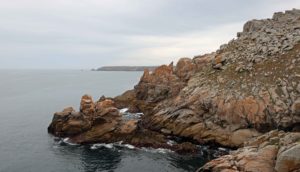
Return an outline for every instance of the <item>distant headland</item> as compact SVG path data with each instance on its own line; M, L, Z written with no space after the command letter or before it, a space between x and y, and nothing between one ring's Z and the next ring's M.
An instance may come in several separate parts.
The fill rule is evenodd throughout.
M148 71L153 71L153 70L158 67L156 66L104 66L96 69L92 69L92 71L144 71L146 69L150 70Z

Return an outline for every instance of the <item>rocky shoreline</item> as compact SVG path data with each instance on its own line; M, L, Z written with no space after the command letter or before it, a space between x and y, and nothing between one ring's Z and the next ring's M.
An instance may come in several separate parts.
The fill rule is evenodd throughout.
M102 97L94 102L91 96L86 95L82 96L79 113L70 107L65 109L61 112L55 113L52 122L48 128L48 132L58 137L69 137L72 142L81 144L96 143L110 143L120 141L140 147L168 148L183 153L193 153L197 149L194 143L205 144L214 144L237 149L229 154L216 159L203 166L199 171L262 171L295 172L300 171L300 62L300 10L295 9L284 12L275 13L271 19L257 20L248 21L244 26L243 31L237 34L237 38L222 46L215 52L191 58L181 58L176 65L162 65L151 72L146 69L138 84L134 88L114 98ZM132 119L126 119L118 109L128 108L129 112L144 113L140 118ZM189 141L171 145L167 143L170 136L185 138Z

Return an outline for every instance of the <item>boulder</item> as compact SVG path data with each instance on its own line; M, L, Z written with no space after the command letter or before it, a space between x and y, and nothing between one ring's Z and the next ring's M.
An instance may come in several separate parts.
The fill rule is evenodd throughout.
M129 111L132 112L139 112L137 105L136 92L133 90L130 90L126 91L122 94L118 96L116 96L113 100L115 103L115 105L118 109L129 108Z
M246 22L246 23L243 28L243 32L256 32L260 31L263 27L264 26L264 22L260 20L253 20Z
M283 131L273 130L263 135L253 138L249 141L244 143L244 147L238 149L229 153L231 154L222 156L216 159L209 162L197 171L210 171L214 172L231 170L255 172L259 171L264 172L292 172L296 171L300 169L300 158L299 160L300 148L299 141L300 137L300 133L294 132L289 132L287 133Z
M122 126L121 124L119 133L122 134L132 134L137 128L137 126L138 120L128 120L130 121L126 121Z
M300 169L300 143L296 143L295 145L288 149L282 152L278 155L275 168L277 172L292 172Z
M230 139L233 144L233 145L237 145L239 147L243 145L245 141L247 141L254 137L261 135L261 134L256 131L257 130L251 129L242 129L238 130L234 132L232 133L234 134L232 134Z
M214 59L212 61L212 67L215 69L222 69L222 66L225 64L226 60L226 56L223 55L225 54L219 54L217 55L216 55Z
M226 155L211 161L198 170L198 172L213 171L211 172L227 171L231 171L264 172L271 172L275 171L273 170L275 159L277 152L277 147L272 145L273 146L269 145L262 149L258 150L257 150L253 148L244 148L234 152L229 155Z
M196 56L193 58L193 62L195 63L197 69L195 70L200 70L204 67L210 64L210 63L215 56L215 53L212 53L208 54Z
M52 121L49 126L48 128L48 132L54 135L62 137L70 136L78 134L87 130L91 128L92 122L86 118L83 114L76 112L75 111L72 107L67 107L69 108L65 108L62 112L56 112L53 117Z
M120 115L121 115L119 111L115 106L115 102L113 100L109 99L104 99L104 100L96 102L95 109L95 115L93 115L99 117L107 116L116 117L120 117Z

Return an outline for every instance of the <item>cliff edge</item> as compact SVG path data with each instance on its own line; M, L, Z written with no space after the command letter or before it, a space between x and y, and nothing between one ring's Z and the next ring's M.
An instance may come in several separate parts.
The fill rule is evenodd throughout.
M300 159L294 152L299 152L300 128L300 10L295 9L287 11L275 13L271 19L246 21L242 32L237 33L237 38L223 45L215 52L191 58L181 58L175 66L171 64L158 67L152 72L145 70L139 82L134 88L114 98L103 98L94 103L90 98L82 104L80 112L75 112L70 109L55 115L48 129L50 133L59 136L72 136L72 140L77 143L104 142L123 140L137 145L160 146L168 147L165 143L165 137L169 135L190 139L202 144L208 144L212 143L233 148L240 148L235 152L215 160L204 166L198 171L260 171L296 171L300 169ZM141 112L145 114L134 121L123 120L117 109L128 107L131 112ZM193 146L188 143L178 145L175 149L193 151ZM252 160L257 157L264 158L258 163ZM108 106L98 105L108 101L112 102Z

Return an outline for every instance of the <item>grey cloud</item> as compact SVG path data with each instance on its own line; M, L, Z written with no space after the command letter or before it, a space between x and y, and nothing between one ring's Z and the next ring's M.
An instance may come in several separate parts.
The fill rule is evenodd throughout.
M213 51L221 44L235 37L236 32L242 29L243 23L250 19L271 17L273 12L287 9L300 7L300 2L296 0L255 0L251 1L233 0L222 1L216 0L165 0L161 1L139 0L63 0L45 0L41 1L35 0L14 0L6 1L2 0L0 8L0 68L90 68L105 65L153 65L161 63L167 63L171 60L175 61L181 56L190 56Z

